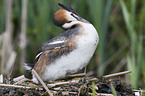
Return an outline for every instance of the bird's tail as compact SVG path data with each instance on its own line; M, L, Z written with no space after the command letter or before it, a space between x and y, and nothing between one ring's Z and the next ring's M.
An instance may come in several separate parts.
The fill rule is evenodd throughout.
M25 70L31 71L32 75L32 79L31 79L33 82L38 84L39 82L35 76L32 71L34 64L26 63L24 63L24 66Z
M35 64L25 63L24 64L24 68L27 70L32 70L32 69L34 65Z

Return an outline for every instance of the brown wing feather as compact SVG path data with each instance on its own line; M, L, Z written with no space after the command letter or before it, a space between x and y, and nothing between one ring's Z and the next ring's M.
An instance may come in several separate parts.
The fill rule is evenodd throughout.
M45 70L45 69L47 66L48 65L55 61L55 60L63 55L66 55L70 52L75 49L75 45L74 42L72 43L66 43L66 46L54 49L48 50L42 53L35 65L34 68L38 73L40 76L40 78L43 74Z

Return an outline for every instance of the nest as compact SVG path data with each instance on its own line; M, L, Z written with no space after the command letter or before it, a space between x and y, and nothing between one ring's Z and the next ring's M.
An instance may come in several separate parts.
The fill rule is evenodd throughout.
M44 86L36 84L35 84L28 79L23 76L20 76L24 78L18 81L15 79L13 79L10 83L12 84L0 84L0 96L8 96L6 95L13 96L46 96L50 95L59 96L89 96L94 95L92 96L98 95L103 96L101 95L108 96L114 96L115 94L118 96L133 96L135 95L131 87L124 83L123 84L119 78L115 79L100 77L102 78L90 77L83 77L75 78L67 80L59 80L51 82L45 82L46 87L47 85L48 91Z

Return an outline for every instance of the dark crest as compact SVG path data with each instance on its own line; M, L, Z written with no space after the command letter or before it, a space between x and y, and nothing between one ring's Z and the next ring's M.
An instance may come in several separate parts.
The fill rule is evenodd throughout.
M73 9L72 9L68 3L67 4L66 6L60 3L58 3L59 6L68 11L72 12L78 16L79 16L77 12Z

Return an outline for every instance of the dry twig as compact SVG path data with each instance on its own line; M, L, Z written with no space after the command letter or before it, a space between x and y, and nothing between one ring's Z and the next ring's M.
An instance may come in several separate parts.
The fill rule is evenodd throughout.
M50 96L54 96L53 95L49 89L48 88L40 77L34 69L32 69L32 71L37 78L43 86Z
M0 84L0 86L7 87L20 88L29 89L34 87L21 86L17 85L4 84Z
M21 80L13 84L16 84L14 85L20 84L26 81L33 81L27 78L25 78Z
M107 78L117 76L127 74L132 72L130 71L123 71L125 72L121 72L108 75L102 76L105 78Z
M47 86L52 87L59 85L67 84L74 83L78 83L80 81L78 80L72 80L72 81L60 82L59 82L52 84L47 84Z
M79 77L86 76L86 73L81 73L79 74L75 74L66 76L66 78Z
M99 96L97 95L102 96L113 96L113 94L108 94L102 93L98 93L95 95ZM87 93L92 96L93 96L93 93Z

